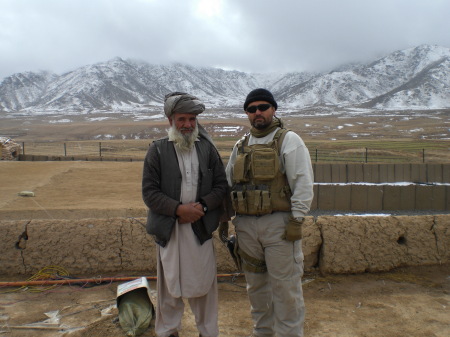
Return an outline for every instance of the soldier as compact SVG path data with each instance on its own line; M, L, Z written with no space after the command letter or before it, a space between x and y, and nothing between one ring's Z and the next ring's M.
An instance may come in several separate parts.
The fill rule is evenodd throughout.
M237 237L238 251L247 284L247 289L251 305L251 312L254 323L253 336L264 337L274 336L283 337L303 336L303 329L305 310L301 281L303 273L302 233L301 228L305 216L309 211L313 196L313 173L309 152L301 138L295 133L285 129L280 119L276 117L277 103L269 90L259 88L250 92L246 98L244 108L251 125L250 133L237 142L232 151L226 170L228 182L231 187L231 197L236 215L233 221ZM227 232L226 223L221 223L221 232Z

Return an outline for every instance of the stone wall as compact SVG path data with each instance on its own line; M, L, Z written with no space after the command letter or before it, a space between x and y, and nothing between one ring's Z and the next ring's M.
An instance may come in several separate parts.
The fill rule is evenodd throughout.
M151 275L156 273L155 244L142 225L146 219L112 218L107 219L53 220L22 220L0 221L0 235L3 239L0 248L0 274L5 275L31 275L47 266L54 265L65 268L71 275L95 276L108 274L125 275L132 273ZM331 216L307 217L304 227L303 249L305 257L305 270L310 271L318 269L323 273L335 274L386 271L397 267L442 264L450 264L450 215L428 215L424 216ZM217 255L218 271L224 273L236 271L226 247L214 236Z

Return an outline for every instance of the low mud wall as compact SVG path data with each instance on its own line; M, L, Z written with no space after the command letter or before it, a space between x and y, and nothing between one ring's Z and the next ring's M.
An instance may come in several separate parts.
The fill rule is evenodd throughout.
M0 236L3 240L0 249L0 274L5 275L31 275L43 268L52 265L64 268L72 275L87 275L98 276L104 274L125 275L133 273L151 275L156 273L155 245L151 237L147 235L143 226L144 218L113 218L107 219L0 221ZM307 217L304 227L303 249L305 257L305 271L317 270L327 274L356 273L386 271L397 267L444 264L450 263L450 215L427 215L423 216L331 216ZM217 237L214 237L219 272L236 272L235 267L226 248Z

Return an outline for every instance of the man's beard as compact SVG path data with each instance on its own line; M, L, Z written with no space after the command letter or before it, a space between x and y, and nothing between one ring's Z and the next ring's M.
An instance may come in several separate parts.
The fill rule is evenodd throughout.
M173 125L169 128L168 132L169 140L174 142L176 147L180 150L183 151L190 151L193 147L196 140L199 132L197 124L196 125L193 131L189 133L184 134L181 132Z
M262 118L255 120L257 121L253 120L253 121L251 124L255 129L262 130L266 128L271 125L272 121L272 119L269 121L267 121L263 116Z

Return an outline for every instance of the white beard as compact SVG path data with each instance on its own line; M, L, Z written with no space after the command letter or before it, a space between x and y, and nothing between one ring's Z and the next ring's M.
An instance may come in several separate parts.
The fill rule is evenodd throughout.
M197 123L194 131L188 134L184 134L179 131L174 125L169 128L168 133L169 140L174 142L176 147L180 150L186 152L191 150L192 149L197 138L199 133Z

